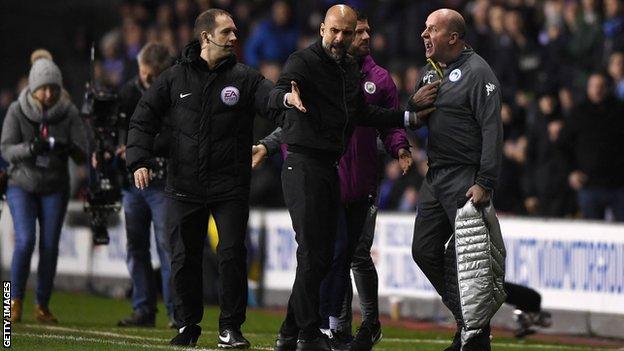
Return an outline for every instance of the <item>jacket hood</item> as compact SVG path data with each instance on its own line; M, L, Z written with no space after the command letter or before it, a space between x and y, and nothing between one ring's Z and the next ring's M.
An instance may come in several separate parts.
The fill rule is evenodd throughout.
M43 121L43 111L40 103L33 98L30 90L27 86L21 92L18 98L19 106L26 117L33 122L40 123ZM72 104L71 100L68 94L65 90L61 90L59 100L51 107L46 112L46 118L48 122L53 123L61 119L66 116L69 109L71 108Z
M204 60L200 58L201 50L201 46L199 40L194 40L187 44L183 50L182 56L178 63L192 63L200 65L204 69L208 70L208 66ZM217 70L225 66L229 66L234 64L237 62L235 54L232 54L221 61L214 70Z
M201 48L199 41L200 40L193 40L185 46L182 52L182 56L180 60L178 61L185 62L191 62L195 61L200 58Z

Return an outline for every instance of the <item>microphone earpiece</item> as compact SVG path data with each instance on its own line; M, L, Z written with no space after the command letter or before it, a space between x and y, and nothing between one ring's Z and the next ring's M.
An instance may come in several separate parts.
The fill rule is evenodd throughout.
M207 41L211 42L212 43L217 46L224 48L229 48L233 46L231 45L223 45L216 42L211 39L211 35L207 35L206 37Z
M231 45L223 45L216 42L208 38L208 42L209 41L215 45L223 48L228 48L233 46Z

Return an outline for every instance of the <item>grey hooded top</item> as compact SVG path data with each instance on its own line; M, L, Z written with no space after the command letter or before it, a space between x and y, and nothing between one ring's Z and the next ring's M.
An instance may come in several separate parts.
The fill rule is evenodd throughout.
M83 122L80 118L78 110L71 101L67 93L63 90L57 103L47 110L46 120L48 124L49 135L55 139L55 147L46 156L50 159L46 168L37 164L37 157L30 152L30 144L39 133L39 126L43 119L43 113L39 104L32 96L29 89L25 88L20 94L17 101L13 102L10 106L4 120L0 146L1 155L10 165L8 171L9 179L8 186L17 186L29 192L41 194L46 194L59 191L69 191L69 176L67 159L70 154L75 161L87 154L87 138Z

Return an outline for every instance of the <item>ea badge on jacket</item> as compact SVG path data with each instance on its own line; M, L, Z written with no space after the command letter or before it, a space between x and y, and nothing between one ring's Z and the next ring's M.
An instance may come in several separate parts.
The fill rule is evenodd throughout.
M368 81L367 80L364 84L364 88L367 93L370 94L374 94L376 90L376 86L374 82Z
M461 77L462 73L460 69L455 69L450 73L449 78L449 79L451 82L455 82L458 81Z
M239 89L233 86L226 86L221 92L221 99L224 104L229 106L233 106L234 105L239 101L240 95Z

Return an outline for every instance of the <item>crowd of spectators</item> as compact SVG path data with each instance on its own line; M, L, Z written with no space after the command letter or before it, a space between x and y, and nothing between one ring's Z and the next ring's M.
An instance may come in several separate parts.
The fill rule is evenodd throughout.
M137 0L119 2L119 25L106 31L98 40L95 76L100 85L116 89L137 73L136 54L147 41L164 42L173 57L177 57L185 45L192 40L193 21L197 14L213 6L232 12L239 31L236 51L239 60L258 68L265 77L275 81L289 53L308 45L318 38L318 26L327 7L338 2L346 3L367 12L373 32L371 43L372 54L376 61L390 71L398 88L403 107L419 81L425 57L421 34L428 14L440 7L455 8L463 14L468 24L467 41L492 67L501 83L504 101L502 112L504 127L503 167L494 197L496 207L502 212L526 215L624 220L624 159L616 150L624 150L624 3L620 0L430 0L340 1L324 0L296 1L274 0ZM417 206L419 185L427 169L425 150L427 130L410 132L415 168L403 177L397 162L387 158L377 199L382 210L414 211ZM281 160L275 158L253 173L251 203L256 206L279 206L283 204L279 174ZM0 117L17 93L4 89L0 94ZM256 140L269 133L273 127L258 118L255 133ZM17 92L24 86L22 81L17 84Z

